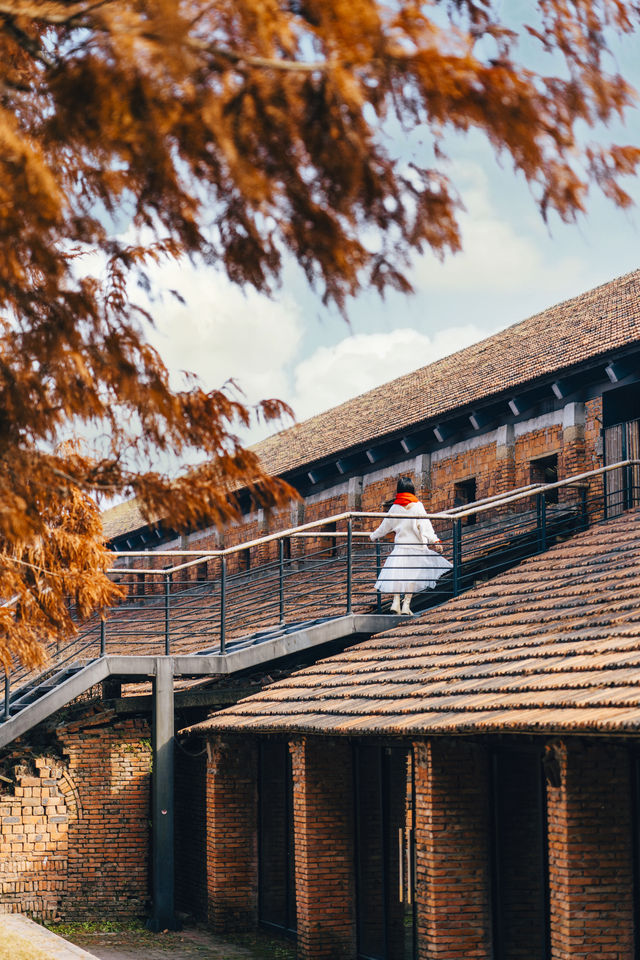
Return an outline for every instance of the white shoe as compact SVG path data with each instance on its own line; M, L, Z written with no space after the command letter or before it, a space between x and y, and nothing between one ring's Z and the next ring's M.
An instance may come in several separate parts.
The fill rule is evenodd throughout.
M404 600L402 604L401 611L400 610L401 615L410 616L414 616L414 614L411 610L410 605L410 600Z
M390 612L396 615L401 615L401 603L399 595L394 595L394 597L390 608Z

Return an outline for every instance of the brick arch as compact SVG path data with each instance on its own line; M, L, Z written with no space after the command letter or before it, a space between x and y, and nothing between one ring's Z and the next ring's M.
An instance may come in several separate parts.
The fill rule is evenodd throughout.
M65 768L60 768L60 772L58 788L65 802L69 819L77 822L82 819L83 815L82 801L79 793L77 785L69 773Z

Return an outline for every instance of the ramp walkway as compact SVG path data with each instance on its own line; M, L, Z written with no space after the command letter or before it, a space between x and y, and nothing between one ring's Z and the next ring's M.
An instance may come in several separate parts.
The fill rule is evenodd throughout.
M155 678L158 658L170 658L172 677L182 679L210 677L244 672L335 640L361 639L390 628L402 620L389 612L389 599L376 594L374 582L393 544L369 541L369 534L386 514L354 511L338 514L224 549L205 551L185 550L116 552L110 576L123 587L123 599L118 605L80 626L77 634L66 643L48 646L49 667L36 675L18 667L4 677L4 707L0 716L0 749L97 684L109 678L132 682ZM550 484L533 484L429 516L454 567L431 590L415 596L412 607L417 613L449 599L574 533L640 502L640 461L628 460Z
M109 679L153 682L152 871L152 930L175 929L173 808L175 683L186 679L238 674L280 661L291 655L339 641L346 645L395 626L406 618L391 615L373 586L392 544L370 542L369 533L386 514L349 511L219 550L116 552L110 574L123 588L122 602L80 627L76 636L47 650L51 666L35 676L17 668L5 677L4 710L0 720L0 749L96 685ZM475 503L429 515L453 566L434 588L414 597L414 610L429 609L568 537L640 503L640 460L627 460L550 484L536 484L502 493Z

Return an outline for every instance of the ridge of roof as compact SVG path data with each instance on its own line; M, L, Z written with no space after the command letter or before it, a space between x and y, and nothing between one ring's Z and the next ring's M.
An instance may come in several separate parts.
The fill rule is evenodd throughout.
M417 735L502 732L536 733L606 731L611 733L640 732L640 507L578 534L416 619L301 670L188 729L198 734L287 732L335 735Z
M640 273L638 269L541 311L478 342L343 402L339 405L280 431L251 446L259 456L265 470L272 475L289 474L301 467L443 416L453 410L520 387L552 372L558 372L633 343L640 343ZM146 525L135 499L127 510L123 504L102 513L105 535L109 540Z

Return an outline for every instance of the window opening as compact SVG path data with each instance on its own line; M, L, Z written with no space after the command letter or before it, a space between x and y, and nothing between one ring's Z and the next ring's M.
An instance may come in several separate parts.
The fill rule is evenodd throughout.
M534 459L530 461L530 484L540 483L545 484L556 483L558 480L558 454L554 454ZM545 499L547 503L558 503L558 488L545 492Z
M145 594L145 575L141 573L135 575L134 597L139 598L143 598Z
M325 554L332 558L338 555L338 537L330 536L324 540L326 547ZM337 531L336 523L334 520L333 522L327 523L324 528L326 532L331 534Z
M454 483L454 507L462 507L475 502L477 498L476 489L476 478L475 477ZM463 525L472 525L476 523L477 517L475 514L464 518Z
M283 541L283 557L286 561L291 559L291 537L284 537L282 543Z

